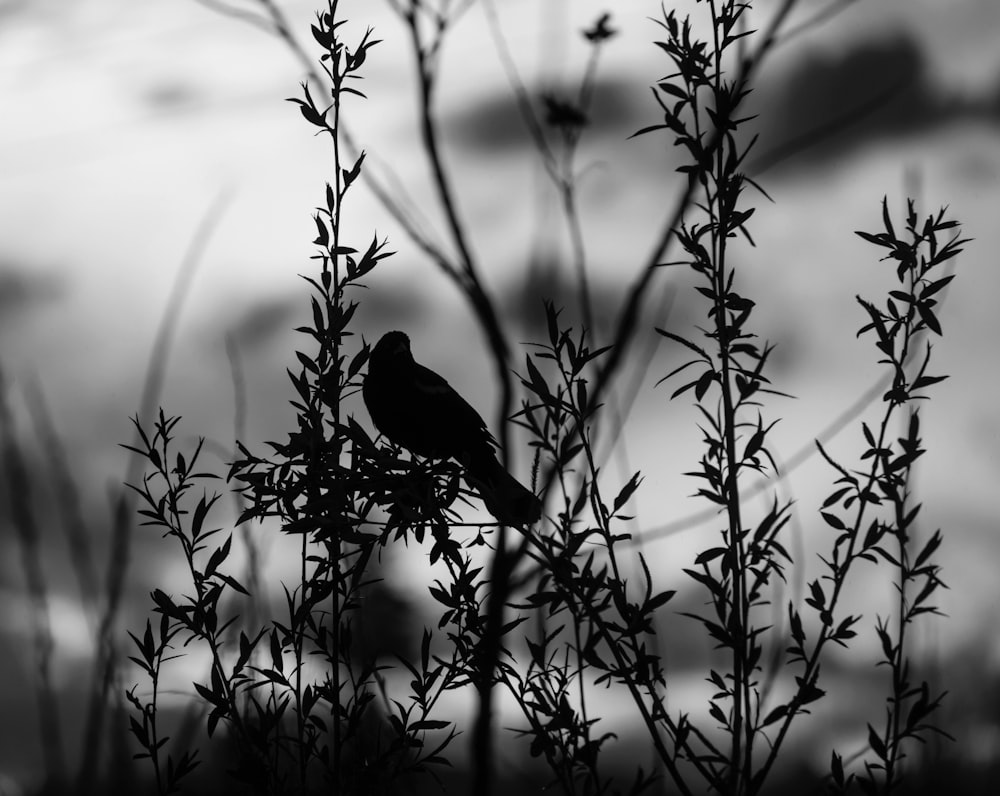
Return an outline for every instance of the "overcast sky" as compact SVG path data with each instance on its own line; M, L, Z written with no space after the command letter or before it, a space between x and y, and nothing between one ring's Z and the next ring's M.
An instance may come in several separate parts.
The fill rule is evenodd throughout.
M289 416L284 366L290 362L297 314L306 308L300 274L310 268L312 213L330 173L330 151L284 98L297 95L303 67L280 41L250 24L183 0L8 1L0 4L0 362L12 383L11 400L29 438L23 385L33 378L41 385L82 476L95 517L105 509L106 486L122 474L129 415L135 413L156 324L192 236L213 206L221 211L184 311L163 400L171 414L184 414L189 433L229 439L233 401L223 338L231 333L244 351L252 442L279 433ZM860 0L856 7L778 49L751 100L761 138L751 167L776 203L759 202L752 229L759 248L740 250L749 292L760 302L760 333L778 343L777 367L797 401L777 404L778 443L787 456L810 439L871 383L874 355L853 337L861 321L853 295L886 289L888 273L851 231L877 228L883 194L898 212L907 189L929 210L947 204L973 238L944 311L945 338L936 351L943 371L953 375L927 410L928 460L919 474L928 525L945 527L951 621L938 634L950 648L996 633L995 485L1000 465L996 340L1000 338L996 253L1000 248L1000 4L992 0ZM578 32L612 4L619 35L608 43L601 66L592 127L582 147L581 207L601 311L611 312L655 237L655 225L676 192L676 153L664 138L627 136L658 118L648 87L669 70L652 41L659 2L504 1L501 25L531 91L578 77L587 52ZM541 181L481 12L474 8L460 23L444 52L440 105L446 149L477 253L515 326L528 334L539 307L522 285L561 285L559 219L538 196ZM363 246L377 229L399 253L373 274L358 320L368 340L391 327L409 331L418 359L442 373L489 417L495 399L476 327L452 286L413 247L369 194L356 192L350 220ZM389 165L437 226L415 128L413 86L404 30L380 1L344 1L355 35L371 24L381 40L366 68L367 101L349 103L347 121L374 161ZM647 471L647 491L637 494L640 528L652 529L697 510L682 474L695 462L697 434L688 402L668 406L668 391L651 388L674 353L662 349L648 377L627 442L631 464ZM63 678L91 654L69 583L53 589ZM0 568L9 637L14 644L28 631L18 619L24 587L15 565ZM820 466L795 483L796 496L810 512L828 484ZM691 296L681 293L669 318L648 319L680 330L702 317ZM819 146L805 148L818 131L862 108L872 111ZM690 535L659 542L666 558L686 555L704 542ZM304 43L312 2L285 5ZM23 774L35 753L26 748L18 763L0 757L0 770ZM63 553L52 553L52 573L66 572ZM0 710L26 695L5 694L0 685ZM149 590L137 574L137 594Z

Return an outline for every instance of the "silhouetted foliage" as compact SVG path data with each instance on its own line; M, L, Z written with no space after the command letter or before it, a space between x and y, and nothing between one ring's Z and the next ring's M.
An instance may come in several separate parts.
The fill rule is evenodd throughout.
M132 483L145 524L160 529L180 547L191 578L189 594L151 593L157 619L131 635L135 662L149 686L129 688L132 733L164 794L196 779L197 750L167 751L158 698L164 667L187 646L208 651L207 678L193 684L214 744L222 734L237 787L260 793L389 793L427 785L452 765L457 735L470 727L472 790L482 795L498 788L494 690L510 696L520 716L512 730L524 754L544 765L549 784L568 794L641 793L661 786L675 793L757 794L778 785L776 769L793 731L834 686L822 668L835 647L851 647L862 626L875 629L887 682L884 722L865 724L866 748L832 752L826 785L836 791L898 792L915 745L944 732L937 722L942 693L916 673L910 654L912 625L935 610L942 532L918 536L910 471L923 450L918 403L943 376L931 371L930 336L941 334L937 309L964 241L944 211L921 219L911 201L901 225L883 199L880 232L857 234L884 253L900 283L884 299L858 298L863 326L890 378L878 424L861 423L861 460L847 465L818 445L835 482L813 525L822 536L818 575L801 601L782 588L791 570L808 564L784 543L791 505L775 496L762 510L748 508L750 482L778 477L771 445L771 404L786 397L769 379L770 344L757 339L754 299L747 294L734 251L752 243L753 196L767 196L744 172L753 141L742 140L751 81L795 2L786 3L760 33L747 28L749 3L707 0L704 40L689 20L664 9L656 43L669 73L652 88L662 119L636 133L661 135L682 153L683 192L650 262L633 278L608 328L595 313L576 200L576 147L589 128L599 50L614 41L614 22L606 13L580 35L590 55L578 91L533 102L521 93L517 104L562 206L573 253L578 323L568 323L556 303L545 301L542 333L517 357L466 234L441 149L431 104L443 39L469 3L391 2L410 34L418 72L423 144L455 254L437 249L416 225L404 228L470 302L490 351L501 401L496 441L481 416L438 375L413 363L406 335L391 331L372 349L352 332L364 278L390 255L383 240L345 228L342 211L350 192L368 173L363 151L346 156L341 113L376 42L370 29L348 45L334 0L311 27L329 97L307 83L292 103L333 148L333 173L317 212L314 266L306 275L310 313L290 378L296 425L261 454L242 441L227 476L245 506L237 523L264 522L299 550L299 577L283 584L284 610L252 626L239 609L253 595L231 572L234 535L211 524L218 497L203 485L219 475L200 470L201 443L183 450L176 440L179 419L161 411L149 429L137 418L138 441L129 447L147 462L146 475ZM675 398L693 399L701 416L702 454L689 472L698 498L717 512L715 535L673 574L705 601L683 614L719 652L704 675L713 690L699 712L679 711L667 698L672 682L657 618L674 609L677 592L631 543L632 498L646 485L640 472L613 479L596 450L599 435L616 423L618 374L632 347L652 274L674 242L683 250L670 266L691 269L703 324L686 333L655 329L690 358L662 378ZM402 642L390 660L360 628L377 594L374 564L387 545L429 548L436 627L421 628L415 649ZM860 567L871 565L896 585L895 599L868 615L846 612L841 600ZM645 745L641 765L629 742L630 768L615 758L626 746L593 705L596 690L605 688L629 708ZM533 450L530 490L509 474L515 428ZM475 693L475 716L466 724L442 711L443 696L457 689ZM354 415L362 390L380 437ZM499 522L463 521L482 504ZM906 414L906 432L893 432L899 413Z

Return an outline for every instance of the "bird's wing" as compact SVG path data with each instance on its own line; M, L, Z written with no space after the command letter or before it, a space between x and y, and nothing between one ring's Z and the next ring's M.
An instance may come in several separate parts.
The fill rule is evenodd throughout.
M434 371L415 363L413 375L413 387L416 399L421 405L420 413L433 427L441 430L456 450L464 449L470 453L478 453L483 443L491 450L497 444L480 414L442 377Z
M435 372L421 365L414 363L413 372L413 386L418 394L433 400L438 400L451 394L458 395L445 379Z

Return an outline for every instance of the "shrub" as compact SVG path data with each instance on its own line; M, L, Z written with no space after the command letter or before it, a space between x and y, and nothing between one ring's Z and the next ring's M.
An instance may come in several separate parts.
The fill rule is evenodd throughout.
M306 121L330 138L334 172L316 216L315 267L306 277L311 310L292 383L296 426L263 455L242 444L227 477L246 504L239 521L274 524L300 553L298 581L284 584L285 612L254 627L241 617L236 596L253 597L229 569L234 537L209 523L219 496L198 483L220 476L200 470L201 445L180 452L174 438L179 420L164 413L129 447L148 462L147 474L135 485L146 523L178 542L191 576L191 592L180 597L152 591L156 620L131 637L150 688L128 690L132 733L152 765L160 794L178 789L200 762L195 749L165 754L158 707L160 674L181 646L200 645L210 653L210 674L193 688L207 710L207 729L235 744L234 776L250 791L389 793L449 767L462 726L440 710L443 694L465 688L478 696L471 736L474 793L488 793L497 784L494 691L512 695L523 722L514 729L525 753L544 761L552 782L564 793L642 792L664 777L671 792L759 793L771 783L792 731L829 691L822 664L871 622L879 640L887 694L883 721L867 724L867 749L832 752L828 786L884 794L901 786L906 756L933 732L942 694L915 674L909 639L914 622L935 610L941 531L918 539L910 475L922 449L919 403L942 377L931 370L930 335L941 334L936 309L953 274L944 272L964 242L944 211L921 219L911 200L901 226L882 199L881 231L856 233L886 254L900 284L881 300L858 298L864 323L858 333L872 339L887 374L879 422L859 426L865 449L857 463L838 462L817 442L835 482L816 519L822 571L800 601L781 590L790 569L805 566L784 543L791 505L776 498L757 514L746 505L752 478L777 478L766 399L783 395L768 378L771 346L753 333L756 316L732 254L741 237L752 243L750 194L767 195L741 170L754 141L745 139L744 98L795 2L784 3L763 32L747 29L748 3L707 0L707 42L671 10L658 21L670 73L652 89L663 119L637 134L665 134L686 153L683 190L653 255L632 283L606 339L597 339L575 197L574 152L586 127L598 53L615 34L608 14L584 33L593 55L575 98L544 97L545 125L523 90L518 94L533 140L560 194L575 250L581 329L564 322L561 307L545 302L546 338L515 359L500 314L465 239L431 110L441 44L463 5L392 2L410 32L419 78L423 142L457 255L436 248L406 214L403 200L373 182L389 210L469 300L489 347L501 394L498 438L509 451L512 425L524 430L533 451L532 483L547 507L541 522L518 530L462 519L479 498L457 462L421 458L373 435L356 407L370 348L352 332L359 285L390 253L376 235L362 242L343 223L342 206L367 172L364 153L346 155L342 109L377 41L369 30L352 46L345 41L337 0L330 0L312 28L329 97L319 102L307 83L294 101ZM690 357L665 377L674 397L693 397L702 418L702 456L690 472L699 498L718 511L718 532L682 571L706 607L684 614L720 651L705 675L713 690L700 715L678 712L669 706L670 679L656 622L674 598L626 532L629 500L643 485L639 472L617 484L605 472L594 441L617 423L616 384L631 352L652 275L665 266L691 268L707 320L695 334L655 329ZM365 607L378 579L371 573L382 547L401 544L428 545L438 577L428 589L438 611L436 628L424 628L416 655L389 662L359 641ZM650 764L623 774L612 758L617 739L594 707L597 688L608 688L628 702L648 742ZM895 601L869 616L848 612L842 600L859 568L874 565L896 586ZM406 692L388 684L387 669L405 670ZM676 244L681 258L664 264L665 251ZM902 436L892 430L901 412L907 418Z

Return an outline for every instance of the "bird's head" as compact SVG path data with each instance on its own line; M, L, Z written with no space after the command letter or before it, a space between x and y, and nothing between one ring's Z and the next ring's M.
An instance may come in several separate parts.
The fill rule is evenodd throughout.
M410 349L410 341L406 334L400 331L390 331L382 336L372 350L370 357L370 366L377 368L398 366L403 363L411 363L413 359Z

